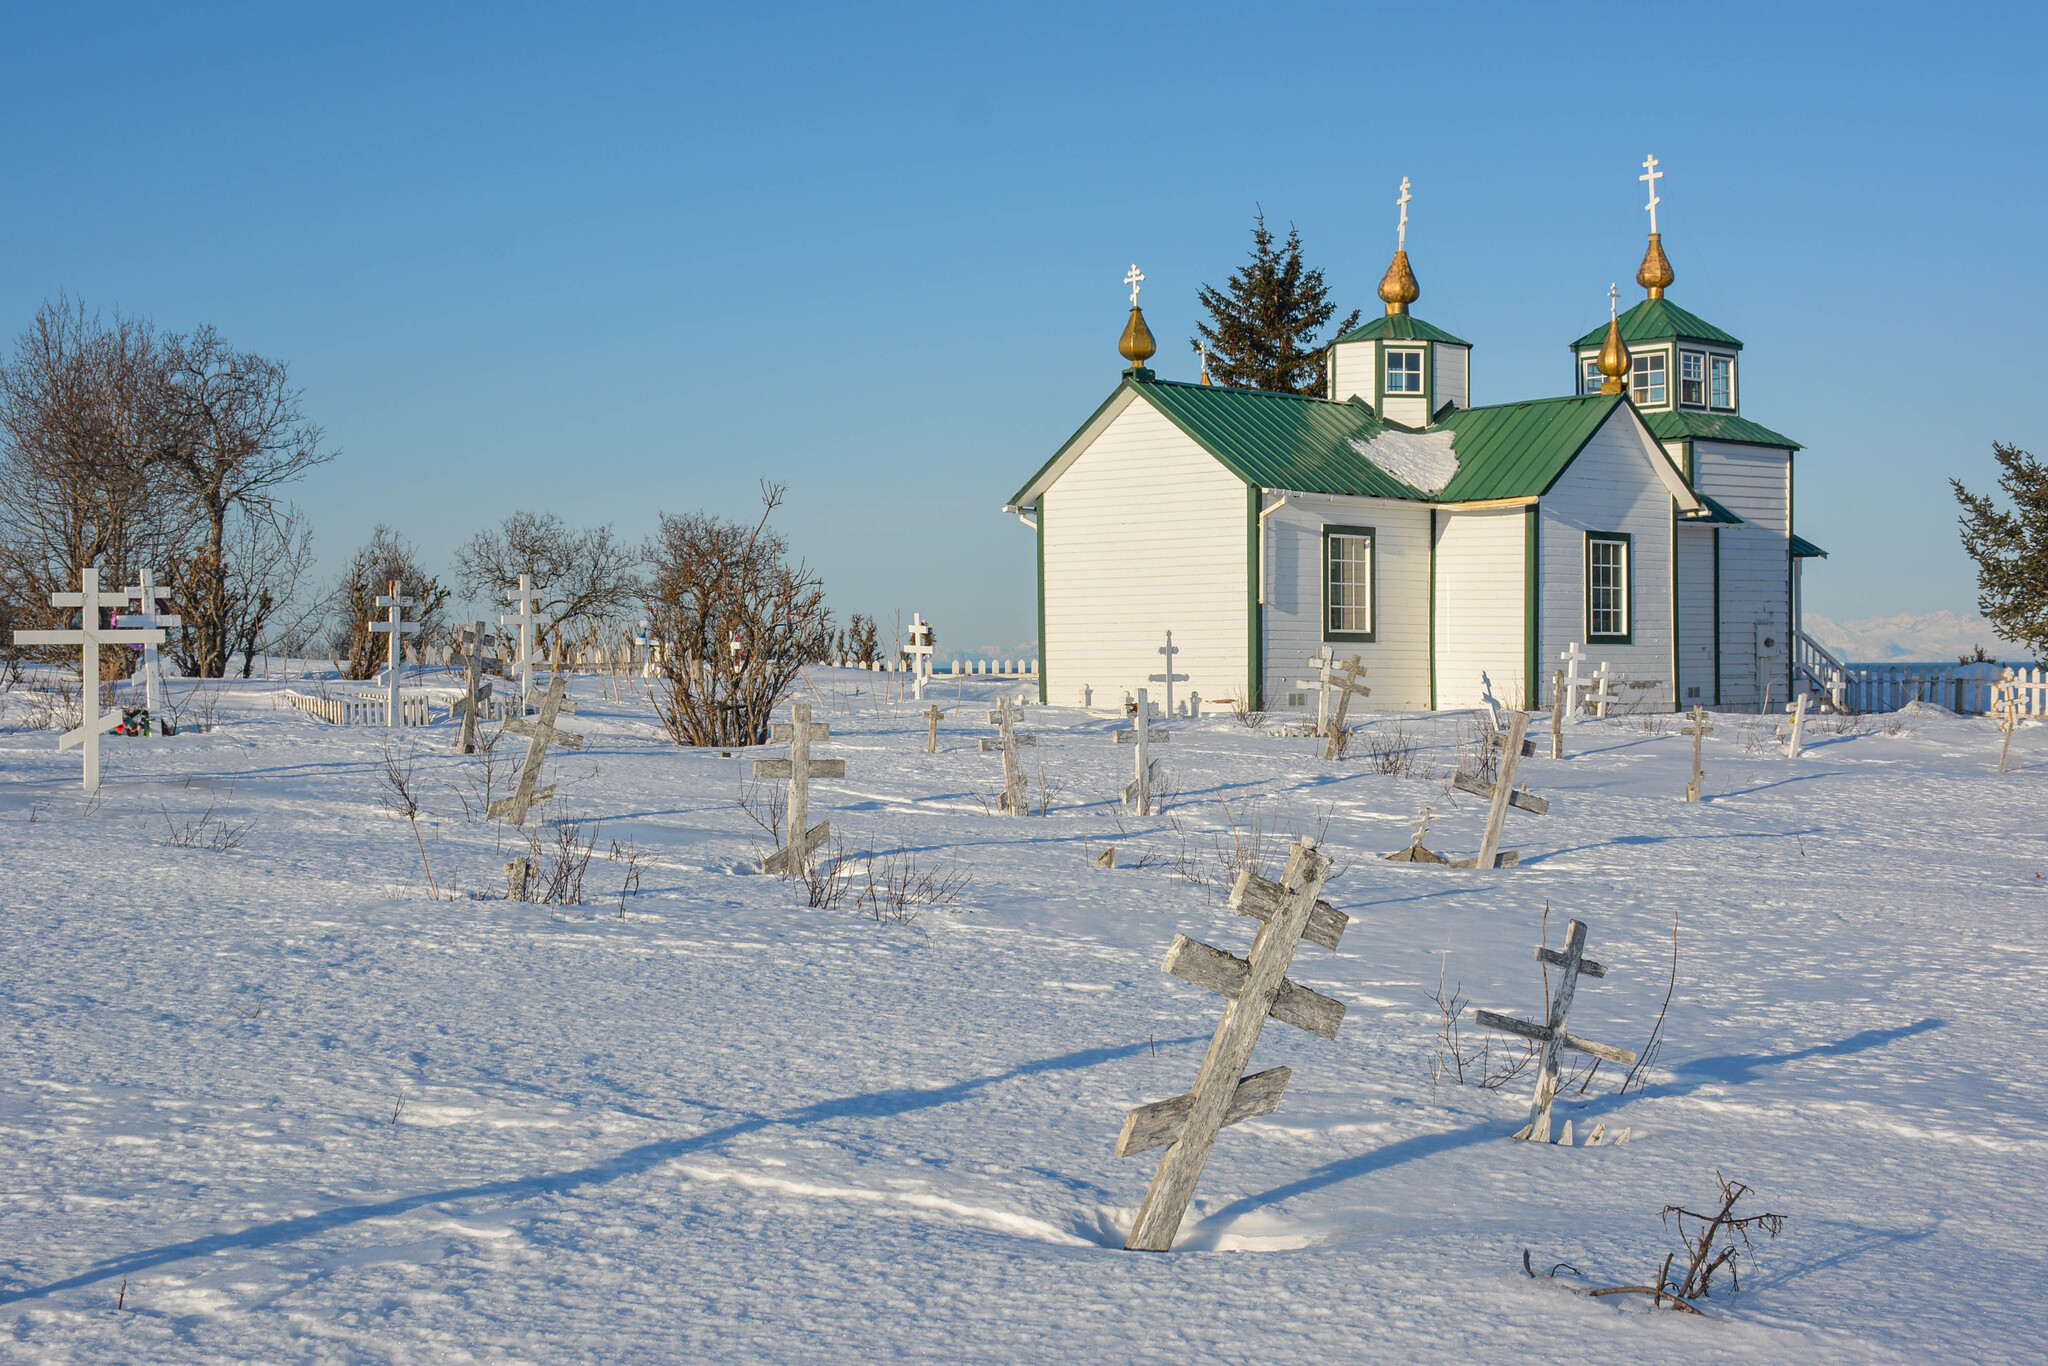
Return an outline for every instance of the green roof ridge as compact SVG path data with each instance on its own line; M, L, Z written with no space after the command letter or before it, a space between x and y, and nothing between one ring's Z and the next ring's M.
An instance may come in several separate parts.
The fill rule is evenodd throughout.
M1744 345L1732 335L1666 299L1646 299L1618 317L1623 341L1630 344L1670 339L1689 340L1740 348ZM1600 325L1572 344L1573 350L1600 345L1606 334L1606 328Z
M1802 448L1799 442L1738 415L1680 410L1645 414L1645 421L1660 440L1699 438L1742 444L1751 444L1796 450Z
M1346 343L1381 339L1431 341L1468 347L1472 344L1410 314L1385 314L1372 318L1335 338L1331 344Z

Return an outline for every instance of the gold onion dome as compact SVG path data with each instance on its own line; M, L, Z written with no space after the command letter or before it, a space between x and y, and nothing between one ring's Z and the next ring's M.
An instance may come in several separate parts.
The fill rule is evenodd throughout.
M1387 315L1405 314L1409 305L1419 299L1419 286L1404 249L1398 249L1378 288L1378 296L1385 302Z
M1604 396L1625 393L1625 378L1629 373L1631 356L1622 338L1617 319L1611 317L1609 328L1597 358L1597 369L1603 377L1601 392Z
M1664 290L1675 280L1675 275L1661 245L1661 234L1652 231L1649 235L1647 250L1636 276L1637 283L1646 289L1650 298L1659 299L1664 296Z
M1133 303L1127 325L1122 334L1118 348L1120 353L1133 367L1140 368L1156 353L1157 347L1139 306Z

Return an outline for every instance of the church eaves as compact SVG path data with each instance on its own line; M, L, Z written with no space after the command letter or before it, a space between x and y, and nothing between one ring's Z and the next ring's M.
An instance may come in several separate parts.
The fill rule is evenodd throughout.
M1665 299L1647 299L1621 315L1618 320L1623 341L1630 344L1675 338L1741 349L1743 344L1732 335ZM1600 345L1608 330L1603 324L1571 344L1574 350Z
M1331 345L1374 340L1430 341L1465 346L1469 343L1411 314L1385 314L1371 318L1355 328L1335 338Z
M1660 440L1669 441L1693 438L1794 450L1803 449L1800 443L1750 420L1734 415L1679 410L1644 414L1645 422Z

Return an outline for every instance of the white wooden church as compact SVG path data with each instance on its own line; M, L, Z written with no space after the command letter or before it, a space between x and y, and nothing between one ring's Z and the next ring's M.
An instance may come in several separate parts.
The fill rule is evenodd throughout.
M1321 398L1160 379L1144 364L1156 350L1137 300L1142 277L1133 266L1122 383L1006 506L1037 533L1041 693L1049 703L1122 696L1161 670L1165 632L1173 631L1174 665L1205 698L1270 709L1303 703L1298 681L1326 645L1367 665L1372 708L1408 710L1478 706L1485 677L1502 703L1544 706L1559 657L1573 641L1635 685L1639 705L1746 707L1786 700L1796 683L1800 562L1825 553L1793 534L1793 441L1741 414L1741 341L1664 297L1674 277L1656 228L1656 160L1649 159L1649 246L1636 278L1649 297L1572 344L1574 393L1556 398L1474 407L1468 384L1471 344L1410 312L1420 292L1405 250L1407 187L1402 185L1400 243L1378 291L1386 312L1329 343Z

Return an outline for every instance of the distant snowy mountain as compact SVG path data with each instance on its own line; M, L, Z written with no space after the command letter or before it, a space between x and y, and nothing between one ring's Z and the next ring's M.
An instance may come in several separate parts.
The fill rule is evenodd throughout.
M1924 614L1900 614L1844 623L1810 612L1802 614L1805 630L1846 662L1877 663L1889 661L1952 662L1980 644L1995 658L2022 663L2025 652L1998 637L1989 622L1979 615L1962 616L1951 610L1944 609Z

